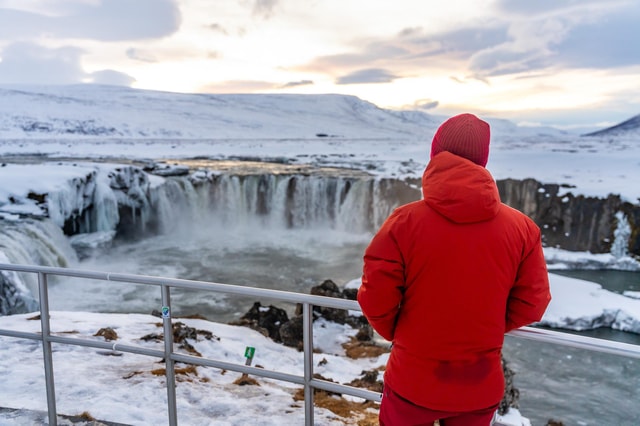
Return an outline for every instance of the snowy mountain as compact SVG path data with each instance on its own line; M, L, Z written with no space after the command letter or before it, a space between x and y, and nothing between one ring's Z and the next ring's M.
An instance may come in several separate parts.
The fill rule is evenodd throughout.
M323 137L362 138L414 137L437 125L441 121L421 112L408 113L385 110L353 96L327 94L317 95L184 94L141 90L112 86L89 85L31 87L19 86L5 86L0 88L0 139L43 138L77 138L226 139L314 138Z
M618 124L601 130L586 134L585 136L640 136L640 114Z

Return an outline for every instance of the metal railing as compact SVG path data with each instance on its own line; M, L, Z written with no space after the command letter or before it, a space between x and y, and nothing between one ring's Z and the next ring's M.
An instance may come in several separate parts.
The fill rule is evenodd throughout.
M381 394L372 391L313 378L313 306L356 311L361 311L357 301L275 290L218 283L127 274L102 272L30 265L0 264L0 270L38 274L40 309L41 333L32 333L0 329L0 336L42 341L49 425L57 425L57 415L51 343L56 343L89 347L144 355L164 359L167 391L169 425L177 425L177 412L175 386L175 361L196 365L213 367L302 385L304 389L305 411L305 425L314 425L314 409L313 390L318 389L336 393L349 395L377 402L381 401ZM304 370L302 376L239 364L181 354L173 353L173 339L170 291L171 287L194 290L201 290L301 304L303 320L303 358ZM121 282L160 286L161 293L164 340L164 351L135 346L51 335L49 316L48 275L84 278L104 281ZM508 333L517 337L640 359L640 346L542 329L524 327Z

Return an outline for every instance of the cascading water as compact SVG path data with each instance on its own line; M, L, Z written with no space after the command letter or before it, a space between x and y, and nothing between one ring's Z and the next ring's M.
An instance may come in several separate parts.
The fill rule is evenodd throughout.
M46 266L66 267L71 266L77 262L77 256L70 243L69 239L64 236L60 227L49 219L28 219L20 221L7 222L0 229L0 263L35 264ZM0 300L0 315L33 311L37 309L36 297L38 293L37 276L33 274L2 272L0 279Z
M66 246L69 253L73 253L70 242L80 255L47 262L33 255L10 260L20 263L63 266L220 282L304 292L325 279L344 282L360 276L362 252L372 233L398 203L397 188L384 181L365 176L346 176L312 173L226 173L201 170L186 177L168 177L152 181L132 167L121 167L76 181L49 198L49 207L57 219L41 221L54 229L58 235L40 232L38 238L57 240L52 246ZM99 291L76 280L59 278L51 286L51 309L129 312L147 312L156 308L157 296L152 289L139 286L109 286ZM250 301L228 301L221 295L192 295L176 291L173 310L207 315L213 319L228 320L243 310ZM74 230L81 233L68 237L61 234L60 223L65 231ZM405 203L417 197L418 192L409 190ZM19 243L24 247L37 244L24 240Z
M319 229L332 230L358 234L370 232L380 225L395 205L388 202L378 180L319 176L289 175L247 175L209 174L203 179L168 179L165 184L157 188L152 197L152 210L156 215L158 229L165 233L187 224L191 226L195 223L211 227L212 223L229 228L241 228L254 225L268 229L298 229L302 230Z

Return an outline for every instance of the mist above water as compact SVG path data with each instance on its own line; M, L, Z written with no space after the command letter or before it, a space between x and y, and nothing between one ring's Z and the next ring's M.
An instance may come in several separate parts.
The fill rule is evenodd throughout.
M195 280L308 293L311 288L328 278L340 285L360 276L362 271L362 253L371 237L370 233L352 233L332 229L266 228L259 221L243 222L243 226L229 226L212 220L208 223L182 224L171 232L135 241L120 241L108 251L79 263L78 268ZM134 285L119 283L89 283L85 280L60 278L66 284L58 283L51 290L52 309L64 309L118 312L135 312L148 313L161 306L159 289L153 286ZM172 306L176 315L200 314L210 319L226 322L246 312L254 301L208 292L185 291L172 288ZM262 301L266 305L272 301Z

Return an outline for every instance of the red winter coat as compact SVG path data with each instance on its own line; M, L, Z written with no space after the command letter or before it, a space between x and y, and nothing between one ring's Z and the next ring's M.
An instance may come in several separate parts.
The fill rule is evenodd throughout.
M501 351L505 332L540 320L550 300L548 275L542 249L540 231L533 221L520 212L501 203L495 181L486 169L449 152L441 152L431 160L424 173L422 183L424 199L399 207L390 215L365 251L362 283L357 298L366 317L377 332L393 344L384 379L395 392L415 404L436 410L451 411L470 411L496 405L504 394L504 380L501 362Z

